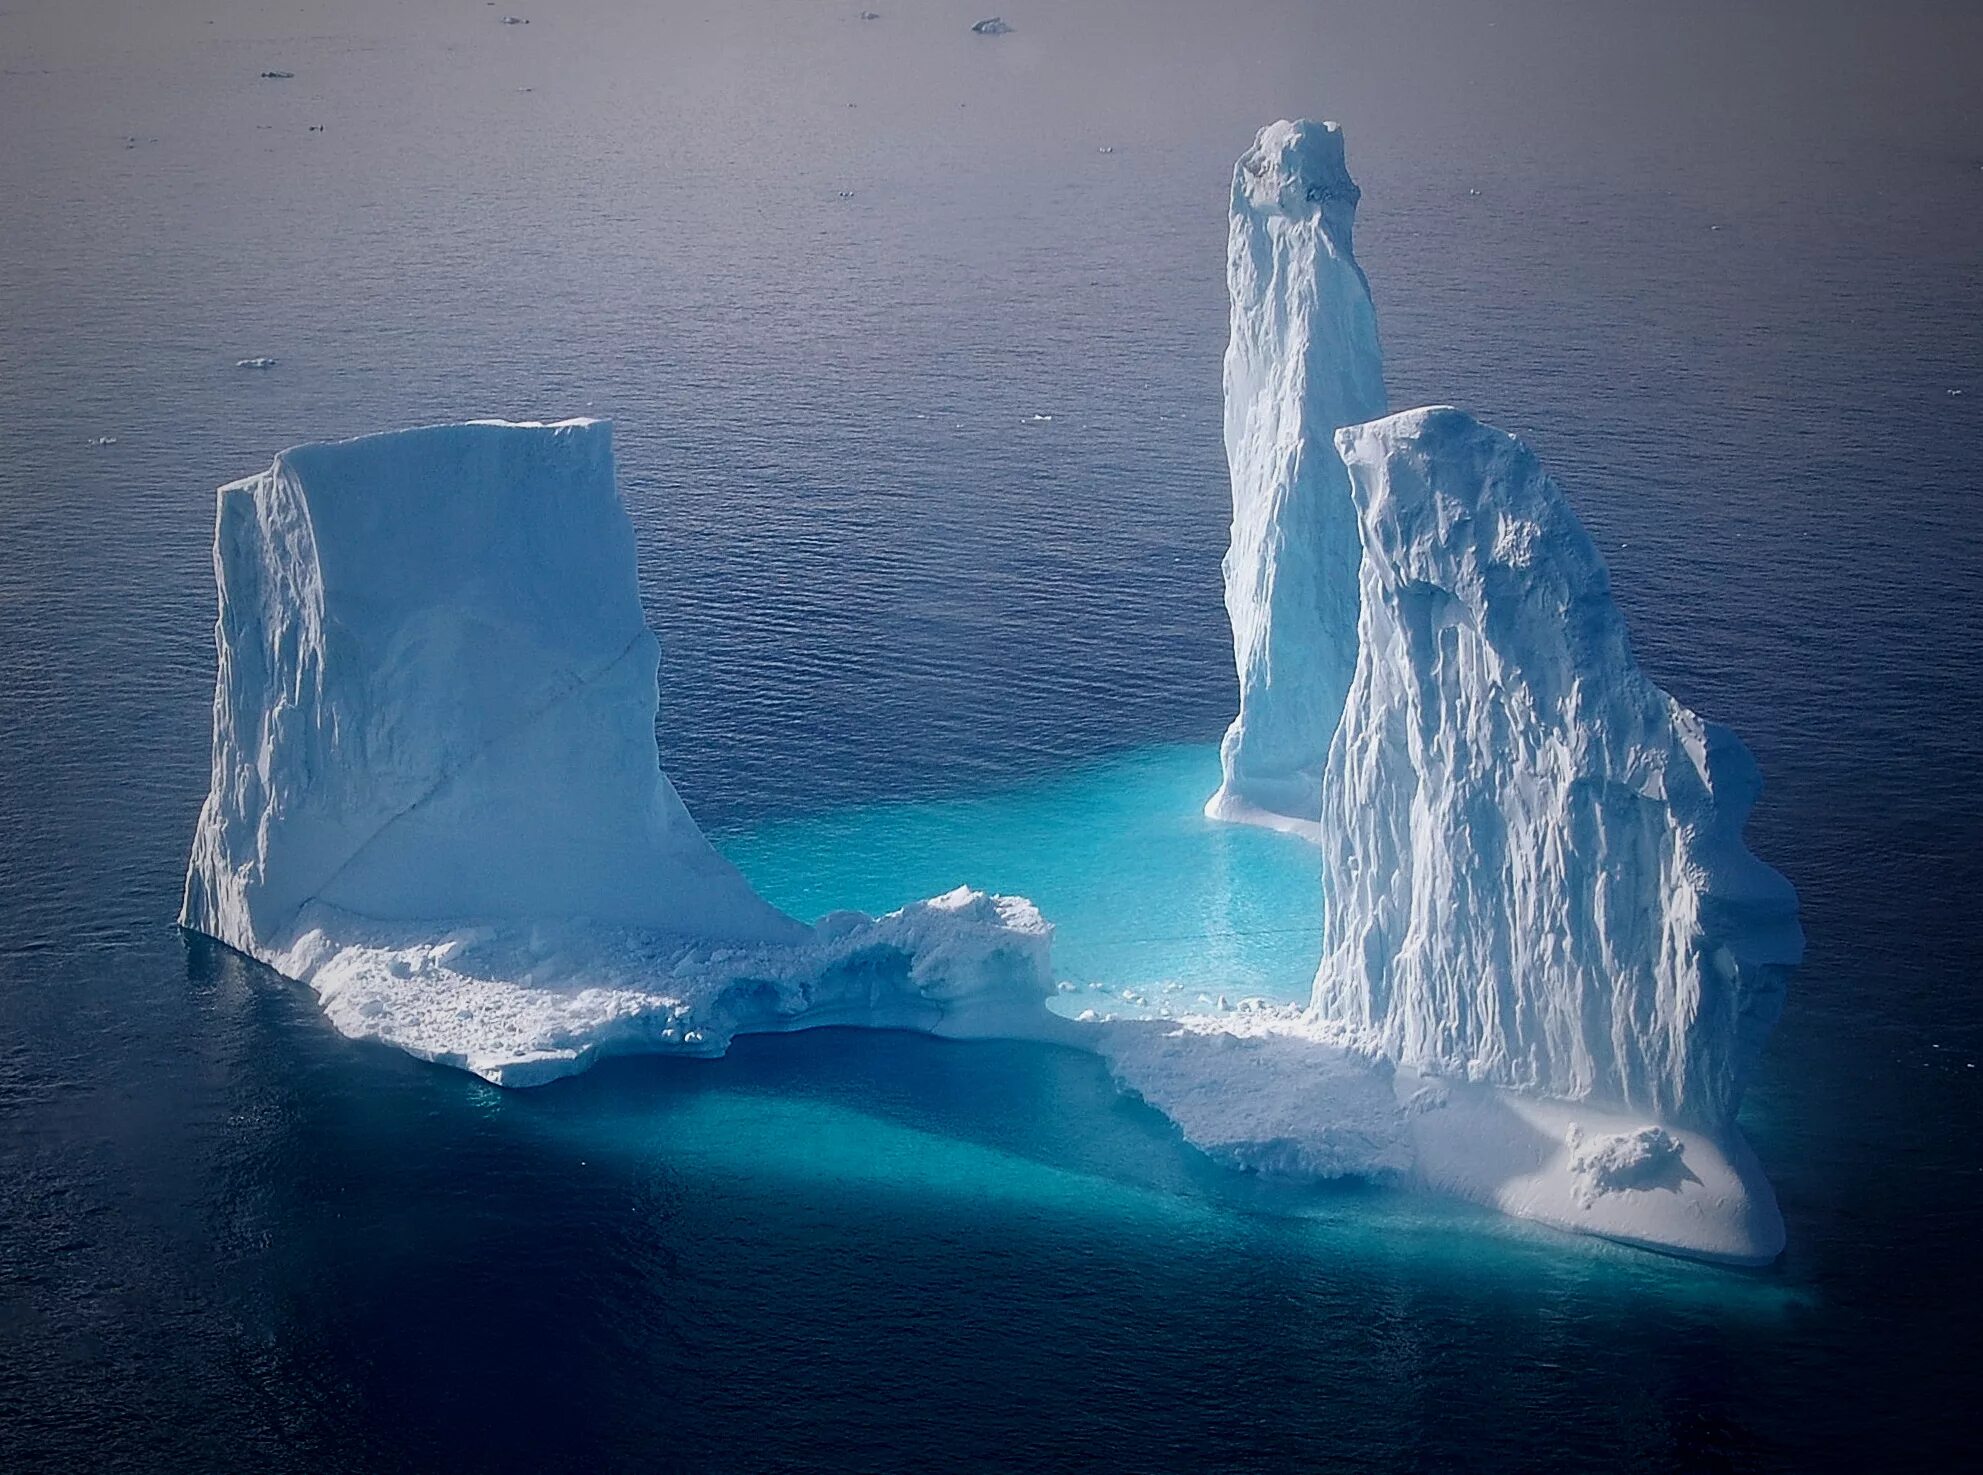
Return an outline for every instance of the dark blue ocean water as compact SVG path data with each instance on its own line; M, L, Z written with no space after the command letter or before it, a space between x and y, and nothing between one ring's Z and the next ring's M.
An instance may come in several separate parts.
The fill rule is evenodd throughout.
M1966 4L1010 2L1011 36L972 38L965 4L657 3L475 3L9 0L0 37L0 1468L28 1470L1863 1470L1953 1461L1977 1439L1982 1142L1983 657L1983 20ZM693 809L794 906L885 888L928 843L1059 895L1078 877L1051 827L1112 824L1110 772L1179 777L1234 701L1217 580L1226 502L1218 434L1225 181L1256 125L1292 113L1345 121L1396 403L1452 400L1531 440L1606 550L1644 664L1679 697L1748 738L1770 782L1751 838L1800 887L1812 948L1743 1120L1782 1196L1791 1248L1769 1272L1710 1271L1366 1188L1280 1188L1213 1169L1079 1054L840 1032L744 1042L722 1063L616 1061L579 1080L514 1094L335 1035L305 993L170 926L208 757L211 488L297 441L472 414L613 416L663 662L663 757ZM1136 873L1109 876L1134 945L1155 916ZM1129 965L1098 930L1074 954L1100 970Z

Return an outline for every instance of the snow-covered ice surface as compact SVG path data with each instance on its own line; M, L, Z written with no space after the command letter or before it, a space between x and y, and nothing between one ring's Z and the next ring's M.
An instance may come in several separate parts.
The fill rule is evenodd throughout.
M314 988L331 1022L352 1038L370 1038L507 1086L530 1086L571 1074L612 1053L722 1054L736 1035L842 1025L908 1029L950 1038L1062 1039L1068 1027L1044 1007L1051 930L1028 901L960 889L876 918L853 912L825 917L798 941L727 947L688 937L590 922L383 924L313 904L293 942L263 960Z
M1352 252L1352 230L1360 191L1347 170L1342 133L1335 123L1279 122L1264 128L1234 169L1227 266L1232 323L1225 363L1225 436L1233 503L1231 542L1223 569L1240 689L1239 711L1224 739L1222 784L1206 808L1215 817L1263 824L1311 835L1319 809L1322 768L1355 662L1358 535L1344 470L1331 439L1336 429L1384 414L1386 406L1381 349L1368 283Z
M1781 1252L1785 1233L1773 1191L1739 1132L1715 1134L1646 1122L1641 1116L1402 1070L1314 1013L1289 1007L1159 1021L1121 1020L1098 1026L1092 1040L1120 1084L1169 1117L1194 1146L1235 1167L1306 1177L1353 1177L1427 1190L1563 1229L1706 1260L1743 1265L1766 1264Z
M1359 660L1323 785L1324 949L1313 1002L1316 1012L1407 1067L1560 1099L1579 1100L1713 1132L1731 1127L1747 1075L1781 1008L1786 974L1802 955L1795 892L1745 848L1741 831L1761 785L1755 764L1736 736L1683 708L1638 669L1601 558L1556 487L1522 443L1453 409L1431 407L1341 432L1363 536Z
M655 738L657 645L639 609L632 530L615 488L610 427L602 421L547 425L486 422L427 428L284 451L265 473L220 489L214 547L219 600L212 784L196 833L180 921L315 987L338 1027L513 1084L552 1078L615 1048L716 1053L740 1030L875 1021L951 1034L1047 1032L1049 930L1028 902L960 890L879 918L841 913L809 928L769 906L706 840L660 769Z

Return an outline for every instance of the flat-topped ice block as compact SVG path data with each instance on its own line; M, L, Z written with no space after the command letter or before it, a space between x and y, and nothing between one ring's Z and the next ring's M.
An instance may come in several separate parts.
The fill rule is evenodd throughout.
M742 942L795 938L802 929L763 902L703 837L660 769L655 733L658 648L639 607L632 529L616 489L610 425L578 419L551 425L480 422L403 431L283 451L266 471L220 489L215 544L219 604L212 787L198 825L181 921L247 952L282 936L312 901L373 919L575 917Z

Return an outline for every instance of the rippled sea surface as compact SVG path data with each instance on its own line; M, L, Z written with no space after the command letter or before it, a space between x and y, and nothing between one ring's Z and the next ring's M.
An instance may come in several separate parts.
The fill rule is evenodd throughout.
M0 1468L28 1470L1776 1470L1921 1468L1978 1438L1983 836L1983 18L1965 4L1009 2L1010 36L977 38L958 0L667 4L480 2L5 0L0 55ZM663 663L663 757L692 808L787 905L889 904L931 872L1064 898L1085 923L1069 971L1149 968L1167 917L1274 913L1286 855L1240 855L1244 886L1146 894L1207 849L1134 799L1186 798L1234 700L1218 586L1226 496L1218 435L1226 179L1255 126L1302 113L1345 122L1395 403L1459 402L1535 445L1606 551L1643 661L1677 696L1746 736L1770 781L1751 838L1800 887L1812 947L1744 1121L1782 1196L1791 1248L1767 1273L1712 1271L1367 1188L1279 1188L1213 1169L1080 1054L841 1032L742 1042L725 1062L616 1061L579 1080L513 1094L334 1035L304 992L172 928L185 850L207 775L212 489L294 442L467 415L612 417ZM1077 823L1150 836L1122 874L1083 871ZM1300 958L1251 946L1191 966L1274 973Z

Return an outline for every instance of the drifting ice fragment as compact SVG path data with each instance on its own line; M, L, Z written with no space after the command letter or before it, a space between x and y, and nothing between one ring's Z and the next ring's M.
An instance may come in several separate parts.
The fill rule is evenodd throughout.
M1000 18L994 17L977 22L971 26L970 30L976 34L994 36L1009 33L1014 29Z

